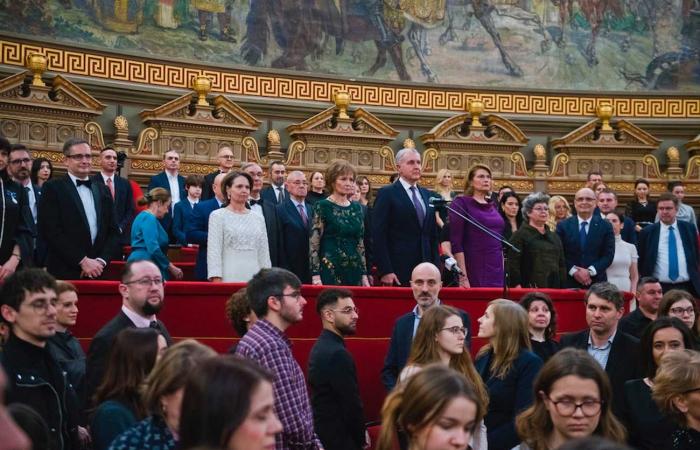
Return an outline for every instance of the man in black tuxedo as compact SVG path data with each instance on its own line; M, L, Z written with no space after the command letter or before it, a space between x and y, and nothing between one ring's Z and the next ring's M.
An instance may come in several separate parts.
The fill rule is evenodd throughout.
M261 193L263 182L263 172L261 167L255 163L247 163L242 165L241 171L250 175L253 180L253 185L250 192L249 206L252 211L262 215L265 220L271 263L273 267L283 267L279 219L276 207L276 202L272 200L266 200L262 198Z
M640 276L654 276L659 280L664 293L671 289L682 289L690 292L695 296L700 295L700 275L698 271L698 231L692 223L677 219L679 201L672 193L664 193L659 196L657 203L657 211L660 221L643 229L639 238L639 268Z
M171 203L169 211L160 221L161 224L170 237L170 242L175 242L175 238L172 232L172 212L174 207L180 200L184 200L186 196L185 187L185 178L179 174L180 160L180 156L178 152L174 150L168 150L163 157L163 171L153 176L150 181L147 189L149 191L157 187L165 188L171 195Z
M287 176L286 185L289 196L280 204L276 208L279 219L281 244L283 254L282 259L284 263L283 267L294 273L305 284L311 284L309 261L309 235L313 217L313 209L304 201L309 187L304 173L300 171L293 171Z
M613 393L612 405L613 411L619 418L624 402L624 383L628 380L642 377L639 365L639 340L632 336L618 329L618 324L624 312L624 299L622 294L616 286L607 282L600 282L592 285L585 295L586 318L589 328L580 332L566 335L561 340L561 348L572 347L585 350L598 362L608 375L611 382Z
M438 233L434 209L430 207L431 192L418 186L421 175L421 156L414 148L404 148L397 153L396 160L399 171L399 180L379 190L374 204L372 215L373 258L384 286L408 285L412 269L422 262L430 262L438 266Z
M64 177L51 179L43 185L38 207L38 225L40 236L48 246L47 270L58 279L73 280L83 278L99 278L114 254L118 243L119 232L115 221L113 200L111 195L105 186L91 181L89 177L92 157L90 145L82 139L70 139L64 143L63 150L68 174Z
M33 183L30 176L32 163L32 158L30 152L24 145L18 144L12 145L8 155L8 172L12 179L26 194L27 204L30 214L27 216L32 236L26 243L29 245L32 256L31 260L37 265L45 259L46 249L46 245L42 240L38 239L37 218L37 207L38 201L41 195L41 188ZM24 262L29 263L30 259Z
M100 172L94 175L91 179L95 182L105 185L110 193L114 202L115 212L115 218L119 232L119 246L115 254L115 258L121 258L122 254L122 247L126 245L130 245L130 227L135 215L135 211L132 187L128 180L116 174L117 166L117 153L112 147L106 147L101 150L100 157Z
M388 352L385 358L384 366L381 372L381 380L387 391L391 391L397 383L398 377L405 365L409 356L413 339L423 314L428 308L441 303L438 296L442 286L440 270L433 263L420 263L413 271L411 277L411 287L417 304L412 311L398 318L395 323L390 340ZM471 321L468 312L459 310L464 326L467 331L465 338L465 344L469 349L471 342Z
M226 174L232 169L234 162L234 157L232 149L228 146L222 146L218 152L217 157L219 164L218 169L208 174L204 178L204 185L201 200L207 200L214 197L214 193L212 187L215 177L220 174Z
M134 260L126 263L119 288L122 298L122 304L121 311L98 331L91 342L87 357L87 369L85 386L87 397L85 404L89 405L93 394L102 381L110 350L114 339L121 330L132 327L141 328L151 327L157 329L171 346L172 340L164 324L156 318L156 314L161 310L164 300L164 290L161 272L155 264L147 260Z
M271 185L261 190L261 197L263 200L273 204L278 204L285 200L289 195L288 191L285 188L285 183L286 169L284 165L281 161L274 161L270 163L269 171L270 179L270 184Z
M606 270L613 261L615 249L615 239L611 225L598 214L593 214L596 203L595 193L590 188L583 188L576 192L574 201L577 214L562 221L557 225L556 231L562 241L568 274L567 281L567 286L571 288L586 288L594 283L607 280Z

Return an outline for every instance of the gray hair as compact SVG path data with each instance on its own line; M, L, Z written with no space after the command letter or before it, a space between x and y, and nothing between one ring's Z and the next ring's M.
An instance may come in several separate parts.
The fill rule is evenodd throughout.
M409 153L414 153L418 155L420 158L420 153L414 148L402 148L402 149L398 151L395 157L396 164L399 165L404 156L408 154Z
M525 221L529 221L529 216L533 209L536 204L543 203L547 206L550 199L549 195L542 192L535 192L530 194L523 200L521 208L522 210L522 215Z

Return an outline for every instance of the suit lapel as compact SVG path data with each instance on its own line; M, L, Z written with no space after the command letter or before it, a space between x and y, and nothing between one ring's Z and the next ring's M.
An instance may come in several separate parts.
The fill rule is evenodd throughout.
M306 228L301 217L300 213L291 200L284 200L284 206L295 222L302 228Z
M403 209L410 211L417 225L419 225L419 223L416 209L412 199L399 180L397 180L394 184L399 200L404 204Z
M430 207L430 194L428 190L419 186L418 188L424 203L425 215L423 223L423 228L426 227L429 220L429 216L432 211L434 214L434 209Z
M66 174L64 181L65 187L72 201L74 202L75 206L80 213L82 218L85 229L89 231L90 229L83 203L78 193L76 186L70 177Z
M91 183L91 188L97 221L97 228L99 231L101 224L102 199L99 185L95 183Z

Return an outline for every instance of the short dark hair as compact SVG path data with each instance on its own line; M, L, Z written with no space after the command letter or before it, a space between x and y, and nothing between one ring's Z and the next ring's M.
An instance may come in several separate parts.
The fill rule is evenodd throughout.
M262 269L250 279L247 285L247 295L252 309L259 318L264 318L268 312L268 298L272 296L280 296L287 286L297 289L301 288L301 283L298 277L293 273L285 269L275 267Z
M584 300L587 305L589 297L593 294L600 298L608 301L614 304L616 309L619 310L624 308L624 298L619 288L610 282L605 281L592 284L586 293Z
M550 324L544 331L545 339L554 339L556 336L557 314L550 296L542 292L531 292L526 294L520 299L519 304L528 312L531 304L536 301L541 301L546 304L551 314Z
M269 168L271 170L273 169L271 168L275 165L280 165L284 166L284 162L283 162L279 160L275 160L271 162L270 161Z
M155 265L151 260L147 259L137 259L131 260L126 262L123 269L121 277L121 282L126 283L130 280L133 274L132 268L134 264L145 262L149 262Z
M109 146L104 146L100 151L100 153L102 153L109 150L114 151L116 154L116 150L113 147Z
M57 287L55 278L50 274L44 270L36 268L29 268L15 272L7 278L2 286L0 293L0 305L6 305L17 311L22 303L25 299L27 293L38 293L46 289L56 291Z
M659 283L659 281L656 277L652 276L647 276L640 278L638 282L636 287L636 291L639 292L645 284L652 284Z
M10 149L11 149L11 145L8 139L7 139L3 136L0 135L0 153L9 153Z
M640 340L640 365L645 376L652 380L654 377L658 368L654 360L653 353L653 339L657 331L668 328L676 328L681 334L683 339L684 347L691 350L696 350L694 337L689 328L679 318L666 316L658 318L646 326Z
M28 148L23 144L12 144L10 149L10 153L14 151L25 151L29 152Z
M650 185L649 181L643 178L640 178L636 179L634 184L635 188L640 184L645 184L648 188Z
M591 175L598 175L602 177L603 173L599 170L590 170L587 174L587 181L591 181L590 180Z
M84 139L80 138L71 138L64 142L63 146L62 151L64 155L68 156L71 148L74 146L84 144L88 144L89 147L89 142Z
M671 181L667 183L667 188L668 192L672 192L675 187L680 186L684 186L684 184L683 182L679 180L674 180L676 181Z
M330 289L325 289L320 293L316 299L316 310L319 315L323 309L328 306L334 306L340 298L352 298L353 294L351 290L340 288L328 288Z
M603 193L607 194L611 194L616 199L614 200L618 200L618 197L615 191L607 187L603 189L597 194L599 195Z
M205 178L200 175L188 175L185 180L185 188L193 186L201 187L200 188L204 186L204 179Z
M664 192L659 195L657 202L657 204L664 201L671 201L673 202L675 207L678 208L679 202L679 201L675 196L675 195L670 192Z

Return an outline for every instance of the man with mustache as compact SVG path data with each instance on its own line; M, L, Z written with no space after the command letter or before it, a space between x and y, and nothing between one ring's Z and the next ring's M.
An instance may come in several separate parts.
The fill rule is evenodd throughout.
M311 399L315 429L325 449L344 450L355 450L365 448L365 433L363 407L360 396L355 364L351 355L345 347L344 337L356 334L358 311L352 299L352 292L346 289L333 288L322 291L316 299L316 309L321 318L323 329L309 356L308 380L312 391Z
M37 203L41 193L41 188L33 184L30 177L32 164L32 158L27 148L23 145L19 144L12 145L9 155L9 163L8 168L13 180L25 189L28 196L30 210L35 224L37 219Z

